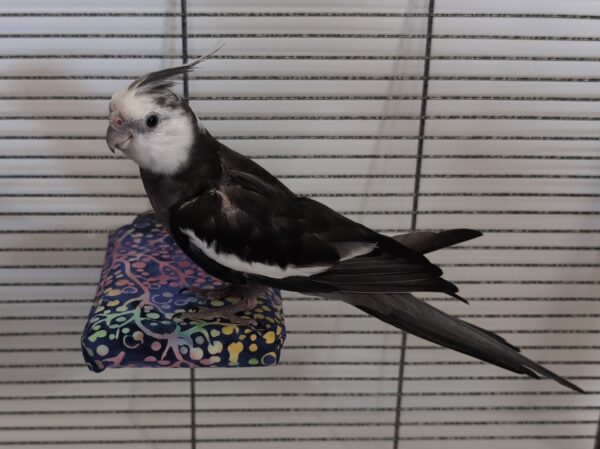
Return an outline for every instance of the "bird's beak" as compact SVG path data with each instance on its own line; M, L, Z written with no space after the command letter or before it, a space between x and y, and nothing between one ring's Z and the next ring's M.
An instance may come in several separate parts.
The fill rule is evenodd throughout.
M129 130L125 129L119 129L115 128L111 125L109 125L106 135L106 141L109 148L114 154L116 149L123 151L123 145L127 143L132 137L132 135Z

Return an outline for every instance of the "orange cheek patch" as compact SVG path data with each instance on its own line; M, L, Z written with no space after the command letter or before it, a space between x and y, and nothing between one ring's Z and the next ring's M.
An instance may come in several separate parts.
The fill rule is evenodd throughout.
M122 117L118 116L112 116L109 121L112 127L113 126L115 128L120 129L124 127L126 123L126 122Z

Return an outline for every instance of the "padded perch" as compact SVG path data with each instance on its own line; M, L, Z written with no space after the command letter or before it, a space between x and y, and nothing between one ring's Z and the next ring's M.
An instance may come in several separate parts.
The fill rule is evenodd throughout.
M286 335L279 290L269 289L258 301L257 308L243 313L257 322L256 326L235 325L219 319L209 322L184 320L179 314L198 307L218 307L224 305L224 301L199 299L189 292L179 292L184 287L204 288L221 285L220 281L201 270L178 248L168 233L153 215L143 215L136 218L132 224L124 226L110 233L108 245L95 300L81 338L83 356L90 370L100 372L107 368L136 367L240 367L273 365L278 362ZM234 303L239 298L227 298Z

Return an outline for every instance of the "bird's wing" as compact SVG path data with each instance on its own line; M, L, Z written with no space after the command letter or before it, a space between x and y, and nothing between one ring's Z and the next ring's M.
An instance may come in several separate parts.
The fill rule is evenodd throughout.
M457 294L458 290L453 284L442 279L440 270L437 277L430 276L420 271L418 267L408 265L404 259L396 257L393 252L374 251L372 253L341 262L326 272L315 275L312 279L332 287L337 291L357 293L397 293L423 291L439 291L444 292L461 300L467 302ZM454 229L449 231L437 232L415 232L393 237L396 242L422 254L453 245L480 236L480 232L467 229Z
M346 275L362 274L348 281L348 285L357 286L356 280L360 279L360 289L368 284L379 291L382 287L374 282L383 275L377 271L379 264L393 269L388 277L394 276L393 291L440 291L455 295L457 290L455 286L441 278L441 270L419 253L390 238L385 237L344 217L322 204L310 199L298 197L256 173L243 170L228 169L227 184L176 205L171 211L171 230L179 244L193 259L208 271L214 263L219 269L228 269L262 283L286 289L304 291L326 291L339 290L339 285L346 282ZM372 267L375 271L372 277L367 273ZM221 274L217 269L212 272L217 276Z
M297 196L283 184L278 178L274 176L265 169L251 159L233 150L215 139L213 139L213 144L215 145L217 153L222 165L228 172L233 171L239 174L244 174L264 186L269 186L275 190L269 193L274 193L278 196L281 195L289 197Z

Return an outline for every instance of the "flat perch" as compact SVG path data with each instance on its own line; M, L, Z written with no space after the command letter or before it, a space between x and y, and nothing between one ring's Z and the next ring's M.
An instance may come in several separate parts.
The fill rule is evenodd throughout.
M176 245L168 233L153 215L143 215L136 218L132 224L124 226L110 233L108 245L95 300L81 338L83 356L90 370L100 372L107 368L140 367L241 367L274 365L278 363L286 334L279 290L270 289L259 299L256 308L243 314L257 322L256 326L236 325L219 319L209 322L184 320L179 314L196 307L221 307L225 301L204 301L187 292L179 292L185 286L201 288L221 285L219 281L198 268ZM226 298L234 303L236 298Z

